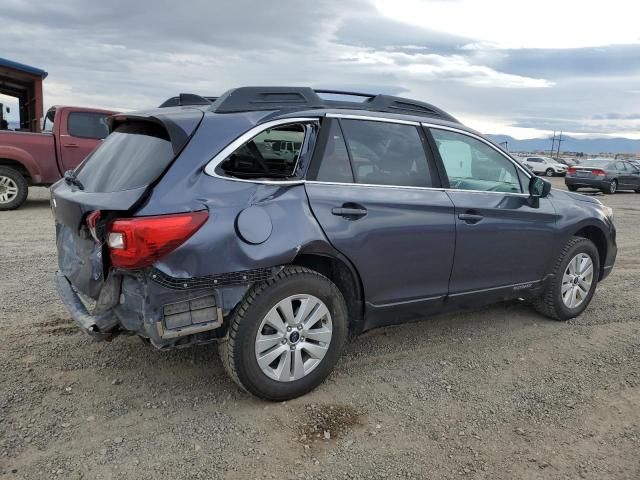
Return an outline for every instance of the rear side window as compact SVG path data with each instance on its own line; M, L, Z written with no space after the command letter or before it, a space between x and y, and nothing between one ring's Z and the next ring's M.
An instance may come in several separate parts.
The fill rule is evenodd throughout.
M92 154L80 165L77 176L87 192L115 192L147 186L159 177L171 162L174 157L172 146L166 131L159 125L147 122L132 122L118 126Z
M219 169L226 175L244 179L259 178L285 178L294 176L297 164L301 154L305 138L307 127L303 124L291 124L265 130L258 134L231 154L220 164Z
M97 139L105 139L109 133L108 126L106 120L109 115L100 113L78 112L71 112L68 117L68 130L70 135L75 137Z
M376 121L354 120L341 119L340 123L342 127L351 158L352 168L356 183L382 185L431 187L432 183L424 147L416 126Z
M322 158L316 179L319 181L345 183L353 183L353 176L349 160L348 153L341 129L338 121L332 121L326 142Z

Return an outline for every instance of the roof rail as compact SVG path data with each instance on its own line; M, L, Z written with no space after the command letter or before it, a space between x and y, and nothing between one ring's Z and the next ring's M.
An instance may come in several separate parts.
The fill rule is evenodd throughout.
M210 105L219 97L203 97L198 95L186 93L182 93L177 96L172 97L168 99L159 106L159 108L172 107L177 106L200 105Z
M313 89L309 87L240 87L226 92L212 104L211 111L218 113L226 113L267 110L284 110L330 108L354 109L432 117L436 117L449 121L459 123L454 117L442 110L430 104L401 97L381 94L372 94L335 90ZM337 95L344 96L365 97L364 101L351 101L323 99L320 95Z

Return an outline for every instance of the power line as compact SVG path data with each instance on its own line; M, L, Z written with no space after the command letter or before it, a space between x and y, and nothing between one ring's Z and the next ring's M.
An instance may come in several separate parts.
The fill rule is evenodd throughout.
M562 137L562 132L560 132L559 137L557 143L558 144L557 149L557 155L555 156L559 157L560 155L560 150L561 144L564 140L565 141Z

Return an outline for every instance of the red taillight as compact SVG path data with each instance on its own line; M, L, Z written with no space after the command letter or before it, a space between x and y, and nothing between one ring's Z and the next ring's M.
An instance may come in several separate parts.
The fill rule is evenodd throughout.
M204 224L208 217L207 210L182 214L140 217L114 220L108 227L107 242L110 252L111 263L114 267L126 269L137 269L147 267L182 244L189 238Z
M567 173L574 174L578 171L577 170L575 167L569 167L567 171Z
M592 174L598 176L606 176L605 172L603 170L597 169L595 169L591 171Z

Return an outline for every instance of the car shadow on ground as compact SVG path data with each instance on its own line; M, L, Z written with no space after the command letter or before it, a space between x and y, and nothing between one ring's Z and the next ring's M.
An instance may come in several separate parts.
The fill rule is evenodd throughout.
M350 363L357 359L363 366L379 357L398 352L438 345L449 348L479 337L498 335L506 329L516 331L539 325L547 325L551 328L558 327L561 323L548 320L536 313L528 303L517 300L465 311L431 316L411 322L371 330L346 343L343 353L343 359L337 366L338 373L342 362ZM190 383L199 378L215 378L216 384L222 383L226 386L232 385L224 373L215 343L184 349L161 351L148 344L143 346L139 340L133 336L116 338L101 350L114 348L118 350L117 357L123 360L117 368L132 371L145 371L146 381L159 386L168 382L167 374L177 367L182 375L171 375L171 382L183 382ZM94 360L98 363L103 355L98 355Z

